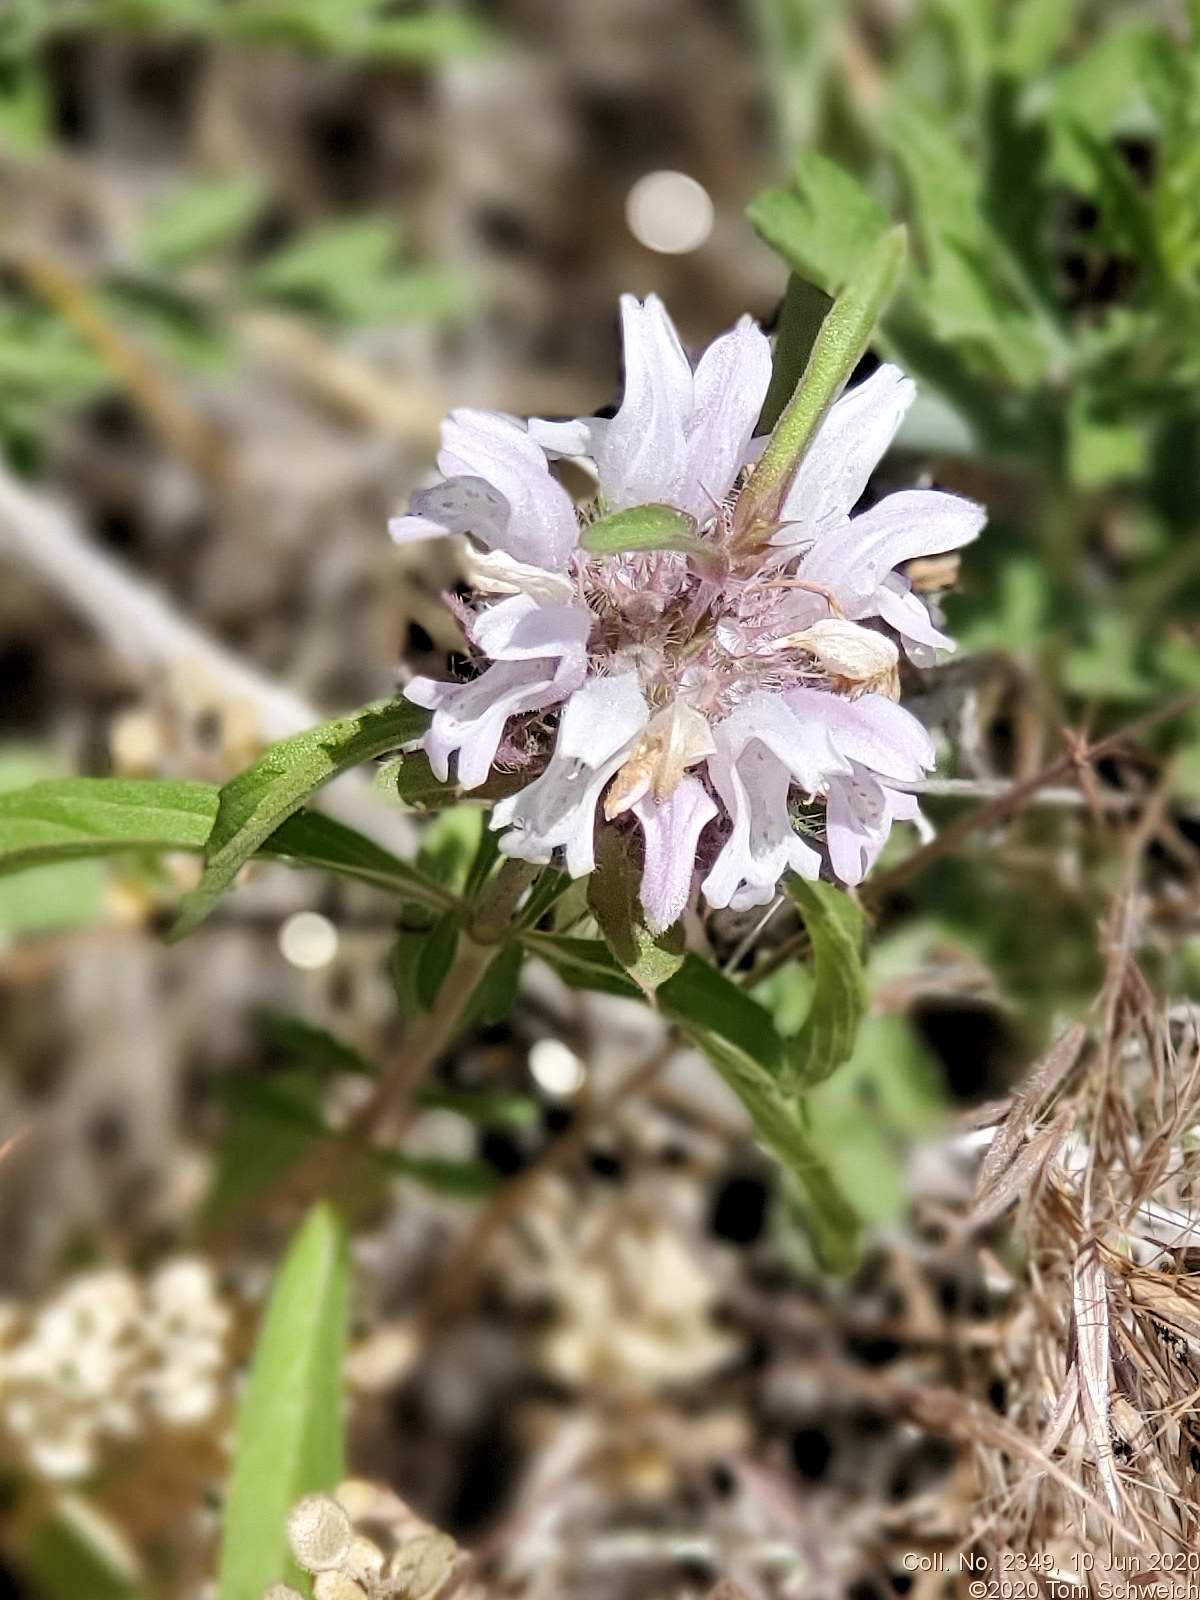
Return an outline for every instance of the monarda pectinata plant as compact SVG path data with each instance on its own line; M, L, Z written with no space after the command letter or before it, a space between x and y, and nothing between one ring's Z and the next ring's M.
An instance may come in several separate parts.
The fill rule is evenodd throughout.
M857 508L914 395L914 384L890 363L848 386L902 269L905 235L897 228L868 248L806 353L779 348L748 318L691 361L658 298L623 300L624 391L613 418L526 422L479 410L455 410L444 425L439 480L418 492L390 530L399 542L461 535L471 574L466 598L452 597L471 653L457 679L412 678L397 698L277 744L227 785L79 778L0 796L0 863L7 868L111 850L203 852L204 871L185 899L176 935L195 929L254 856L273 857L365 881L400 902L396 973L407 1025L401 1047L350 1124L330 1126L299 1187L335 1194L353 1155L403 1164L395 1139L418 1083L470 1021L508 1013L526 955L541 957L570 983L644 1000L705 1053L743 1099L824 1264L845 1269L856 1259L858 1220L806 1137L802 1095L848 1058L865 1004L862 916L852 890L871 869L897 821L925 828L914 792L936 759L927 729L899 703L902 655L919 668L952 646L907 564L945 571L945 559L979 534L985 512L967 499L928 488L908 489ZM472 860L448 874L435 850L409 861L307 805L319 789L346 769L385 756L403 797L435 806L491 806ZM809 1017L791 1038L715 958L703 921L708 911L752 912L784 895L796 903L815 963ZM804 370L787 403L771 407L783 371ZM580 504L565 488L562 461L593 488ZM748 949L748 984L761 973Z

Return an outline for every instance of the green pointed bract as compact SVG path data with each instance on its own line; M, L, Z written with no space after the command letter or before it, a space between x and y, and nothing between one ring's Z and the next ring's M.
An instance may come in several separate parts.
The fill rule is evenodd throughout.
M668 505L653 503L621 510L602 517L584 529L580 537L580 546L591 554L611 554L666 550L675 551L689 556L700 570L723 568L723 559L719 550L711 543L698 535L696 521L691 515Z
M787 494L816 431L865 352L879 320L899 283L907 250L906 229L901 225L884 232L863 258L825 317L798 387L780 417L761 458L737 502L734 523L734 540L744 546L765 542L779 523Z
M647 504L614 512L600 518L583 530L580 540L582 547L592 553L603 554L660 549L686 549L697 542L695 521L689 514L664 504Z

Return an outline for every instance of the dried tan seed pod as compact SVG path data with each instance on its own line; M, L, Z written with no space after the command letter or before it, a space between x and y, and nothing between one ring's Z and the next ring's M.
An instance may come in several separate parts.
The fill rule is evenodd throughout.
M351 1522L344 1508L328 1494L314 1494L306 1497L294 1507L288 1519L287 1532L288 1541L297 1563L306 1571L314 1574L328 1571L342 1565L350 1547L353 1534Z
M875 630L838 618L826 618L799 632L788 636L784 643L809 654L819 668L831 678L835 689L854 698L865 693L881 693L895 700L899 699L899 652L894 642Z
M458 1555L458 1545L447 1534L431 1531L406 1541L394 1554L387 1573L389 1591L398 1600L427 1600L441 1588L449 1575Z
M379 1574L383 1569L385 1562L384 1552L370 1539L362 1535L356 1535L352 1540L341 1566L342 1570L347 1571L360 1583L367 1587L371 1578Z
M290 1585L283 1582L277 1582L270 1585L264 1592L263 1600L304 1600L300 1593Z
M365 1600L368 1591L347 1571L338 1569L320 1572L314 1579L313 1588L315 1600Z
M676 699L651 719L634 751L616 775L605 802L605 815L609 821L626 811L649 791L660 804L675 791L688 768L713 752L715 748L710 727L704 716L682 699Z

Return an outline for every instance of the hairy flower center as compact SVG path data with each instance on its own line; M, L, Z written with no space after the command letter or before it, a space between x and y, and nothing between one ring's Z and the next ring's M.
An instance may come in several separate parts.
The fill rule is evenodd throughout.
M898 650L882 633L846 619L835 597L823 586L798 577L786 569L795 556L760 552L751 570L727 561L727 575L720 583L682 552L663 550L611 556L580 554L574 559L582 596L596 620L589 652L599 672L636 673L650 704L665 710L679 703L709 718L720 718L757 689L779 691L798 686L826 687L853 697L870 691L899 698ZM718 556L730 554L732 500L723 505L704 537ZM648 747L638 759L649 760Z

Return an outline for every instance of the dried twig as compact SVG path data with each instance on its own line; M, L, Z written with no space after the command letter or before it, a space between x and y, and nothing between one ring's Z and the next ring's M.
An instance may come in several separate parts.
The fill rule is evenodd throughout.
M1065 1032L1028 1076L1013 1099L1010 1111L998 1130L981 1167L977 1184L977 1198L982 1200L1014 1158L1032 1124L1039 1106L1054 1090L1078 1060L1088 1031L1084 1024L1076 1024Z
M1192 1490L1200 1445L1188 1430L1200 1379L1200 1306L1183 1278L1171 1278L1160 1266L1164 1251L1190 1249L1200 1191L1200 1168L1191 1136L1200 1095L1197 1040L1190 1034L1191 1060L1181 1064L1168 1022L1134 959L1140 926L1137 875L1165 801L1161 788L1149 802L1129 844L1126 877L1105 930L1109 972L1097 1006L1096 1045L1080 1066L1084 1029L1069 1029L1014 1099L982 1171L972 1222L992 1219L1020 1196L1025 1269L997 1333L1007 1395L1007 1429L1019 1433L1057 1468L1035 1490L1000 1437L973 1439L981 1492L977 1532L1026 1553L1056 1545L1092 1552L1099 1544L1169 1555L1194 1548L1199 1526ZM1077 1486L1067 1492L1060 1473L1075 1485L1097 1484L1106 1505L1099 1519L1093 1497L1081 1515ZM1068 1075L1079 1072L1070 1097L1047 1123L1045 1108Z
M1099 741L1087 745L1077 734L1068 751L1028 779L1015 784L976 811L960 819L891 870L870 880L862 892L869 901L879 901L934 861L952 853L963 845L977 829L1006 820L1059 778L1105 755L1112 753L1150 729L1183 715L1200 704L1200 691L1193 691L1132 721Z
M256 312L239 318L237 328L249 350L278 366L319 401L346 416L413 449L432 454L439 447L440 423L446 409L442 398L384 376L364 362L344 352L297 318L278 313Z

